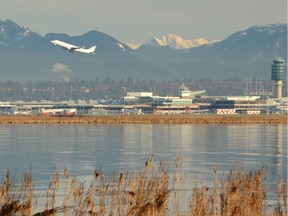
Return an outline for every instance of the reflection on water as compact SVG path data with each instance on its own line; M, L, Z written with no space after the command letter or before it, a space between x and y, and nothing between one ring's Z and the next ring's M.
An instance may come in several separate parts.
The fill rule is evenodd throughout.
M149 154L154 154L156 161L165 160L170 168L173 169L173 162L178 155L182 161L182 170L194 177L196 173L202 181L208 181L213 180L213 166L218 166L219 174L234 167L236 162L248 169L260 169L263 163L268 164L271 184L275 184L279 175L287 177L287 125L223 125L219 124L215 125L152 125L147 124L143 125L0 125L0 175L3 176L8 167L13 173L21 176L25 170L31 169L35 182L49 181L53 166L61 171L66 167L81 180L85 180L92 172L96 168L108 173L122 169L129 171L136 170L142 170Z

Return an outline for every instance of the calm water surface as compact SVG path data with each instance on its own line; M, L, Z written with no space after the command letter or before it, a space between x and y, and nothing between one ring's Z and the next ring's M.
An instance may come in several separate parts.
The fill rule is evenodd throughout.
M66 166L72 174L77 175L78 179L85 181L91 176L93 170L101 168L103 172L109 174L113 171L119 171L123 169L127 171L143 170L145 162L149 154L153 154L156 162L162 160L167 161L169 169L173 169L173 161L179 156L182 162L181 169L194 179L196 173L203 182L213 182L213 169L216 165L220 173L234 168L236 161L247 170L259 170L264 162L269 167L269 184L276 185L279 175L287 177L287 125L224 125L219 124L215 125L131 125L0 125L0 177L3 178L8 167L16 177L21 177L25 170L32 170L33 179L37 182L38 186L45 185L50 178L53 167L62 172Z

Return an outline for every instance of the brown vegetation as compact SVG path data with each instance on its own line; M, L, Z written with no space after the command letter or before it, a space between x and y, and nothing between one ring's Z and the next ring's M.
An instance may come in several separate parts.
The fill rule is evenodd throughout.
M66 117L55 117L33 116L0 116L0 124L287 124L288 120L286 115L255 115L251 116L247 115L222 116L216 115L150 115L121 115L117 116L88 116Z
M177 157L175 161L174 174L172 172L172 179L168 174L165 162L160 162L156 169L153 159L153 155L150 155L146 163L145 171L141 172L133 172L129 174L122 171L118 173L114 172L106 177L100 170L95 170L93 174L93 181L87 186L82 182L77 182L76 177L70 177L67 169L61 176L55 169L52 175L50 182L45 194L45 200L44 209L39 211L39 207L34 196L34 183L30 174L26 173L22 176L21 184L15 184L15 180L11 177L9 169L6 173L6 177L0 182L0 215L32 215L37 216L60 215L123 215L132 216L136 215L140 216L153 215L157 216L170 215L197 215L201 216L210 215L245 215L253 216L260 215L287 215L287 183L280 178L277 191L278 197L275 206L268 206L266 202L267 192L267 170L266 165L254 172L245 173L238 167L235 172L231 170L228 174L224 173L219 184L217 167L214 170L214 185L212 189L199 183L196 177L193 190L184 189L185 183L185 175L178 170L180 161ZM190 194L189 196L185 195L186 192Z

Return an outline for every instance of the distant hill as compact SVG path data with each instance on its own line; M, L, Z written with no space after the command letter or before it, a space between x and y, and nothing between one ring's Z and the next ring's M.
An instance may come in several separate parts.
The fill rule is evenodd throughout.
M287 60L287 24L275 24L260 26L254 26L246 30L237 32L224 40L216 43L211 43L204 39L194 39L188 40L174 34L152 39L138 48L134 49L114 38L104 33L93 30L78 36L70 36L66 34L52 33L42 36L25 27L21 27L11 20L0 20L0 74L2 80L33 81L43 80L76 79L82 80L111 78L116 79L125 78L155 80L165 80L178 78L182 79L189 78L195 79L202 78L223 79L237 77L244 79L246 77L260 77L264 79L270 79L270 69L274 56L281 56ZM96 55L88 55L76 53L70 53L49 42L54 39L62 40L75 45L89 47L97 44Z

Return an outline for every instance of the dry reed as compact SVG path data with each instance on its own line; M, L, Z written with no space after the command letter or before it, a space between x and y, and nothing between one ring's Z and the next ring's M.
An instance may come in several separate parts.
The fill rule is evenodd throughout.
M235 115L231 116L213 115L120 115L118 116L88 116L66 117L55 117L33 116L0 116L0 124L220 124L256 124L287 124L288 120L287 115Z
M214 167L214 185L211 189L202 183L200 184L196 175L192 192L185 188L187 176L178 168L181 167L181 161L178 157L174 163L174 174L170 175L168 174L166 162L162 162L155 164L153 155L150 155L147 160L145 168L142 172L135 172L127 173L121 170L119 173L113 172L109 175L105 176L100 169L93 172L94 179L87 185L82 182L78 182L75 176L70 177L68 170L64 170L63 174L59 174L55 169L52 173L49 185L46 190L45 197L44 209L40 212L34 194L34 183L30 172L24 174L19 185L15 183L15 178L11 177L10 171L7 170L5 177L0 183L0 216L4 215L13 216L32 215L36 216L59 215L88 215L101 216L108 215L133 216L156 215L154 216L175 215L197 215L202 216L209 215L223 215L227 216L232 215L247 215L251 216L262 215L287 215L287 182L281 177L279 179L277 191L278 197L276 207L267 205L267 167L265 166L256 171L245 172L241 169L231 170L228 174L223 173L221 181L218 180L218 169ZM185 193L191 193L190 198Z

